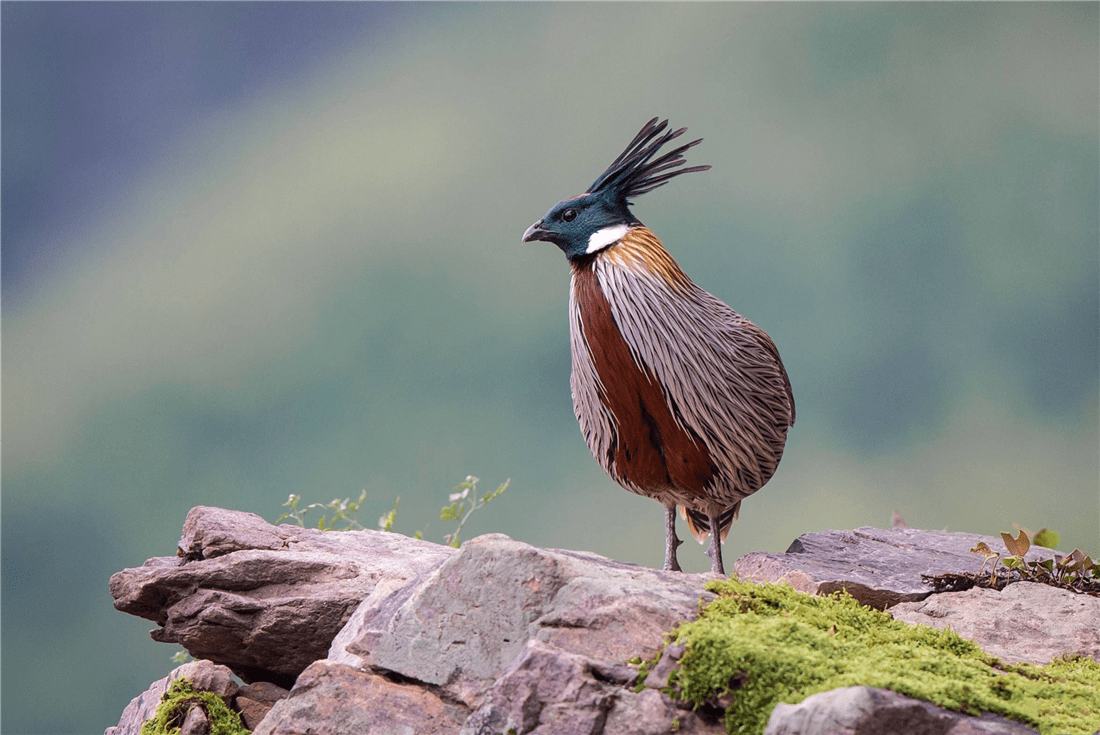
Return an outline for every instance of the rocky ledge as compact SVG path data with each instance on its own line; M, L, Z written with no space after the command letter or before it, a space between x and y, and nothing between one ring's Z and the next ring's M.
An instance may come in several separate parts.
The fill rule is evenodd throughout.
M460 550L381 531L331 532L269 524L253 514L199 506L188 514L176 556L153 559L112 576L110 588L117 609L156 622L153 639L180 645L199 661L181 667L133 700L109 735L138 735L174 678L188 678L196 689L215 692L240 713L244 724L258 734L490 733L617 734L723 732L721 708L691 706L660 691L676 655L671 646L639 691L630 658L654 659L665 647L665 632L698 614L711 575L665 573L582 552L535 548L495 533L465 542ZM983 589L933 595L920 575L979 571L983 560L968 551L979 539L1001 552L1004 542L990 537L909 529L859 529L802 535L785 554L748 554L735 564L741 580L779 581L813 594L845 589L866 605L889 609L897 619L951 628L1005 660L1044 663L1063 652L1100 659L1100 599L1021 582L999 592ZM775 708L767 733L1031 733L1030 728L993 717L969 717L882 690L851 687ZM184 722L185 733L205 733L211 726L198 713Z

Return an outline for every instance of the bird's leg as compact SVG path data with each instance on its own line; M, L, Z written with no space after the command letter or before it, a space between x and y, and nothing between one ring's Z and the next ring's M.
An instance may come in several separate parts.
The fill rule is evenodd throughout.
M666 535L666 542L664 566L664 570L669 571L682 571L677 559L677 549L679 545L683 543L676 535L676 508L675 504L665 505Z
M712 572L725 575L722 556L721 546L720 519L718 514L709 515L711 536L711 544L709 554L712 560Z

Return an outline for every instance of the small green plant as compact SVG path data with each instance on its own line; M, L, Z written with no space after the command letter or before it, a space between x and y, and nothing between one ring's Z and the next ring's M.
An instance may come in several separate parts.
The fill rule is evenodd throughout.
M195 660L190 655L187 651L183 650L177 652L171 657L171 661L177 666L185 664Z
M188 712L194 707L202 707L210 724L209 735L249 735L250 731L241 723L239 714L231 709L220 696L212 692L195 690L191 682L183 677L172 682L163 696L154 716L143 724L140 735L178 735Z
M662 657L663 649L655 654L651 659L643 659L637 656L628 659L627 663L632 666L637 668L637 676L635 683L634 692L639 693L645 689L645 681L649 674L656 666ZM667 647L671 639L669 635L665 635L664 644Z
M316 528L327 531L366 530L357 517L366 499L368 492L364 489L357 500L345 499L335 499L327 503L314 503L301 507L301 496L292 493L282 506L289 509L278 517L276 523L287 521L301 527L306 527L306 516L310 511L321 509L326 511L317 521ZM479 478L467 475L466 480L455 487L456 491L449 496L449 505L441 507L440 520L458 520L454 533L445 535L445 543L455 548L460 546L460 533L465 523L475 511L479 510L504 492L510 484L510 479L482 497L477 498L477 485ZM400 500L398 495L392 509L378 519L378 530L393 532ZM424 536L424 531L415 531L412 537L421 540Z
M281 523L285 520L291 520L297 525L305 527L305 515L312 509L326 509L332 512L331 519L327 513L323 514L318 521L317 526L320 530L364 530L364 526L358 521L358 512L367 497L367 491L363 489L358 500L352 501L349 497L342 500L334 499L328 503L313 503L303 508L298 507L302 497L296 494L291 494L283 506L291 509L279 517L275 523ZM392 514L396 513L396 504Z
M1080 592L1100 592L1100 563L1094 562L1089 555L1076 548L1067 555L1058 554L1040 559L1025 559L1032 545L1026 529L1019 529L1017 537L1005 532L1000 533L1009 555L1002 558L998 552L994 552L985 542L979 542L971 551L982 555L986 559L978 575L980 581L986 564L992 562L990 572L991 585L999 589L998 584L998 563L1005 569L1004 584L1015 581L1030 581L1048 584ZM1045 529L1034 536L1041 539L1043 533L1049 533ZM1052 542L1057 543L1058 537L1054 533Z
M396 514L399 506L400 496L395 497L394 507L386 514L380 517L378 523L378 529L387 532L392 532L393 526L396 518Z
M494 490L489 492L480 498L477 498L477 485L479 478L472 476L467 476L466 480L455 487L456 492L450 495L450 505L442 507L440 517L441 521L458 520L458 525L454 532L445 537L446 543L455 548L459 548L461 543L459 535L463 526L473 513L482 508L505 491L510 484L510 478ZM473 498L468 497L473 493Z

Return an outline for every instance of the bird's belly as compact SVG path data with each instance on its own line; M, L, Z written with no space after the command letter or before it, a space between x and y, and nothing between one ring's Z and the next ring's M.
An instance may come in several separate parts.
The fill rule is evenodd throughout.
M655 375L637 363L614 320L611 308L594 272L586 271L575 275L574 296L585 346L593 369L596 394L613 419L609 422L596 420L583 414L592 408L577 400L585 391L574 389L575 408L582 424L594 427L585 437L599 463L619 484L636 493L693 507L705 500L714 483L717 470L704 442L678 420ZM590 380L589 373L574 369L573 381Z

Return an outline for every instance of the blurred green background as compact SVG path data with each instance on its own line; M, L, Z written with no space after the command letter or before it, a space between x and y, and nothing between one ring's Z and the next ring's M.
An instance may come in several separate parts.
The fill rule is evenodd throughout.
M592 461L571 413L566 313L568 266L552 244L520 244L521 232L561 198L582 192L652 115L706 139L688 158L714 167L639 199L635 210L698 283L765 328L778 343L792 379L799 416L777 477L746 504L726 546L729 560L751 550L783 551L799 533L888 523L895 509L913 526L995 534L1016 524L1060 531L1064 548L1100 549L1098 444L1100 122L1098 4L165 4L4 3L2 13L3 209L3 732L95 733L116 722L126 703L171 668L172 648L151 642L148 623L113 611L106 585L112 572L172 553L187 510L200 503L256 512L273 522L290 492L311 503L368 492L367 525L402 498L395 530L439 540L452 529L437 518L453 485L476 473L487 490L510 476L513 488L472 520L465 536L494 531L540 546L582 549L653 567L662 561L662 508L619 489ZM693 543L680 553L688 570L704 571L708 559Z

